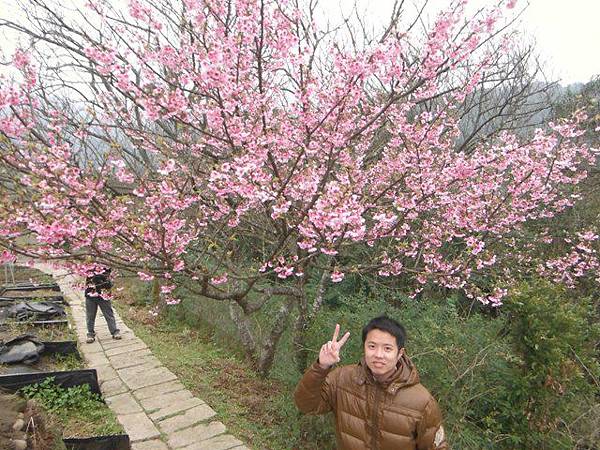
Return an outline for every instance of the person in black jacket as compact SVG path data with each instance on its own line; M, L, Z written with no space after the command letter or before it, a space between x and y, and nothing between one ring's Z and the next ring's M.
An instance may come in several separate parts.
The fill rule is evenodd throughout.
M95 333L94 328L96 315L99 306L105 319L113 339L121 339L120 330L117 328L113 310L110 301L107 297L106 293L110 291L112 284L110 278L111 268L104 268L99 272L87 277L86 282L85 297L87 329L87 336L86 343L93 343L95 340Z

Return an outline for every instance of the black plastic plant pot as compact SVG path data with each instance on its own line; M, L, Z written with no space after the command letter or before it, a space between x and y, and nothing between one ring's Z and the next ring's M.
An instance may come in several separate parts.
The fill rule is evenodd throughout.
M97 373L95 369L82 369L82 370L47 372L28 373L0 375L0 387L9 393L13 393L26 386L39 383L50 377L55 377L55 383L65 388L87 384L90 386L90 391L97 394L101 397L102 395L98 382Z
M67 450L130 450L130 440L128 434L118 434L120 435L101 436L85 438L64 438L63 441L65 444Z

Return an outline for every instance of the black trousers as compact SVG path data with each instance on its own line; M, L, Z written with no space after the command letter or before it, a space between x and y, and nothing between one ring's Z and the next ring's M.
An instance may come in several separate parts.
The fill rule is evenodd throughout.
M85 296L87 330L89 335L94 336L95 334L94 328L98 307L100 308L108 326L109 332L113 335L119 331L117 328L113 310L110 301L106 300L99 296L93 297Z

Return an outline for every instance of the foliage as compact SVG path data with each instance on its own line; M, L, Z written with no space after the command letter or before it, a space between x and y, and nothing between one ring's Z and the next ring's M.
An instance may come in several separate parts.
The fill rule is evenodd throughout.
M544 284L521 290L507 298L508 303L497 318L476 314L465 317L460 315L456 300L451 298L445 303L409 299L391 291L381 291L366 300L362 293L344 297L334 307L325 308L310 330L312 354L316 356L321 344L328 340L335 324L340 322L342 330L350 330L352 336L343 350L342 364L355 363L362 356L361 327L372 317L384 313L402 322L408 330L407 352L416 364L423 383L436 397L444 411L449 440L453 447L464 449L512 449L516 448L565 449L574 448L577 442L599 442L600 436L594 434L599 409L594 397L600 372L592 351L598 335L597 319L585 298L574 301L559 288Z
M354 364L362 355L361 328L372 317L385 313L401 321L408 330L407 352L417 366L422 382L438 400L444 412L446 427L452 447L468 450L507 450L536 448L542 450L591 449L600 444L599 428L600 408L594 396L600 374L593 347L597 334L597 318L587 299L571 297L569 292L550 284L521 285L507 300L506 305L493 315L480 313L465 314L458 299L452 297L435 302L425 298L411 299L391 289L372 286L359 292L331 292L307 333L308 363L314 361L323 342L329 340L335 324L340 322L342 331L350 330L351 336L342 352L342 364ZM123 316L158 357L190 388L222 415L227 426L260 448L279 449L295 448L329 450L335 441L331 416L307 416L299 413L292 401L292 394L299 377L293 355L292 333L289 329L281 340L268 387L245 365L240 346L231 334L233 325L219 318L220 305L211 313L208 303L202 303L203 310L193 310L193 301L184 299L179 312L175 310L157 319L157 324L144 326L131 309L122 309ZM552 373L555 385L546 386L546 373ZM538 350L526 347L523 342L538 342ZM556 391L559 382L564 394ZM259 391L269 395L255 395Z
M56 412L65 409L88 408L96 408L101 400L100 396L91 392L88 385L86 384L69 388L63 388L55 383L55 377L48 377L42 382L35 384L26 386L20 389L20 393L29 399L33 398L41 402L46 409L51 412Z
M540 261L546 260L547 272L551 273L553 280L575 287L584 295L594 295L598 298L598 280L600 280L600 267L596 258L600 253L600 227L600 197L599 193L600 181L600 157L596 151L596 157L585 169L589 175L580 187L578 198L573 207L561 213L548 223L540 224L532 230L533 237L530 244ZM586 114L580 125L584 133L579 139L595 149L600 147L599 131L600 127L600 78L598 76L576 90L567 89L553 104L554 120L560 120L576 112ZM542 240L551 243L545 248L539 245L539 238L545 235Z
M518 381L512 394L520 400L522 415L518 424L510 424L515 428L520 425L523 442L532 447L541 448L570 448L574 445L573 437L569 432L582 416L598 414L598 406L593 394L600 389L600 369L594 347L600 342L600 323L590 298L576 298L574 292L542 281L532 283L519 285L506 306L510 323L510 332L518 362L514 367L520 372L513 378ZM593 430L587 429L589 438L594 438Z
M122 428L118 423L114 414L104 403L99 395L91 392L88 384L64 388L55 383L54 377L48 377L42 382L23 387L18 391L26 398L36 400L48 414L51 420L59 424L63 429L63 437L70 437L97 436L122 433Z
M582 89L572 90L569 89L560 96L553 106L555 117L567 117L577 110L584 110L587 115L587 119L582 123L582 127L586 130L585 139L594 145L598 145L598 136L597 131L600 124L600 75L597 75L592 79L580 88Z

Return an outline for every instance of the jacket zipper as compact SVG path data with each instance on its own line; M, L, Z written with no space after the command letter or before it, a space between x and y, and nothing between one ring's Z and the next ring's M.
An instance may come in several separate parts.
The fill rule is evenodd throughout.
M375 393L372 411L372 418L371 422L372 426L371 433L372 437L371 442L371 448L374 450L379 450L379 443L377 438L379 433L379 414L380 408L379 406L382 390L379 386L375 385Z

